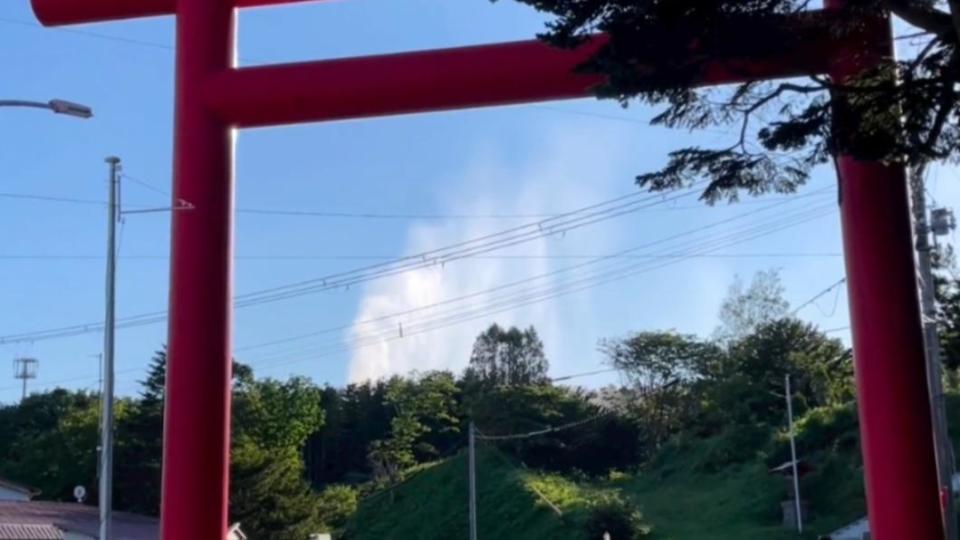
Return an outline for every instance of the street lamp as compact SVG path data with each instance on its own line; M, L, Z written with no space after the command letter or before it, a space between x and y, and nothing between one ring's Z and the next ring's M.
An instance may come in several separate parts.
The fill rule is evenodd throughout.
M91 108L85 105L59 99L53 99L47 102L43 102L20 100L0 100L0 107L6 106L13 107L28 107L46 109L53 111L55 113L86 119L93 116L93 112Z

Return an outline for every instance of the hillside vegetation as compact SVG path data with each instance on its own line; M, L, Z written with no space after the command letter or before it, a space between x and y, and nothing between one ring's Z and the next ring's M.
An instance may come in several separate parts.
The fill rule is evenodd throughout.
M431 371L336 387L318 386L303 377L281 381L256 377L252 369L237 361L234 370L230 517L256 540L303 540L315 532L334 531L336 539L468 539L467 441L471 426L477 438L479 531L481 539L599 540L608 530L613 540L774 540L798 537L781 526L781 505L792 493L789 480L768 471L790 461L784 379L789 378L798 453L804 472L800 488L813 513L802 538L811 540L864 515L863 475L855 401L852 352L840 341L792 315L776 272L761 273L748 285L736 282L722 305L718 329L710 338L649 329L599 341L607 365L619 372L621 385L592 390L562 385L551 378L544 346L535 330L492 325L478 336L464 372ZM30 395L20 404L0 407L0 476L40 489L43 499L69 501L75 484L96 485L97 397L93 393L58 390ZM137 398L124 398L117 403L116 509L155 515L159 502L166 357L159 352ZM953 353L959 347L947 347L947 388L959 388ZM951 419L960 420L960 396L951 393L948 398Z
M775 439L746 462L734 463L712 472L718 449L729 441L715 439L679 442L663 449L643 470L633 474L614 472L601 479L517 469L500 451L485 449L478 452L478 526L480 538L513 539L589 539L582 527L592 501L614 490L635 503L652 529L650 538L666 540L770 540L798 538L795 532L780 527L780 503L787 495L788 483L768 473L768 461L777 460L782 442ZM396 539L436 540L468 537L467 461L464 455L459 455L419 471L406 482L361 501L342 537L349 540ZM811 410L798 423L798 444L805 452L814 470L802 480L803 497L812 503L814 518L803 537L812 539L864 515L864 503L853 407ZM560 517L538 497L533 487L563 511Z

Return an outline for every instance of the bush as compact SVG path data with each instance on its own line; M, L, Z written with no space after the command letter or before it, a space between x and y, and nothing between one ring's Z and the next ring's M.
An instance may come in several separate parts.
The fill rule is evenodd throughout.
M705 452L696 467L698 471L706 473L716 473L732 465L748 462L756 458L760 450L767 446L771 436L771 429L764 424L741 424L731 426L719 435L706 439L704 444Z
M806 456L808 461L816 456L840 455L853 458L856 462L859 458L859 436L857 412L853 403L843 405L823 407L812 409L797 419L795 426L797 451L799 456ZM771 467L790 460L789 436L785 429L774 438L765 463Z
M318 495L317 509L320 518L328 527L341 528L356 510L358 505L358 491L350 486L340 485L330 485Z
M644 522L641 512L631 503L615 492L607 492L600 496L590 507L583 528L583 540L602 540L605 533L609 533L611 540L636 540L644 538L651 534L652 527Z

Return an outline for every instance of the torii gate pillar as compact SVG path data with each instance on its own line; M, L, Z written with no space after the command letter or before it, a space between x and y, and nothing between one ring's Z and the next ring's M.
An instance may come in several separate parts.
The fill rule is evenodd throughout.
M173 213L168 365L165 418L161 535L164 540L212 540L227 535L230 436L233 176L233 128L529 102L587 96L599 79L573 72L603 42L601 37L575 51L559 51L534 41L350 59L236 69L233 65L235 8L287 3L300 0L32 0L37 17L47 26L158 15L177 15L177 61L174 175L174 200L190 200L192 211ZM943 536L904 170L841 156L838 160L842 216L869 514L875 540L941 540ZM892 53L885 19L876 29L878 50L856 51L829 33L830 10L797 16L797 23L811 33L802 48L781 58L759 58L710 65L703 75L703 85L823 73L842 80ZM826 0L827 7L838 7L843 0Z

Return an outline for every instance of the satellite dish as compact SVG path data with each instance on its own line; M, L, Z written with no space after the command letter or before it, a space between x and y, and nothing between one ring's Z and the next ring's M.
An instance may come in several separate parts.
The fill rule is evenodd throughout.
M83 503L86 496L86 491L85 487L81 485L77 485L73 491L73 496L76 498L78 503Z

